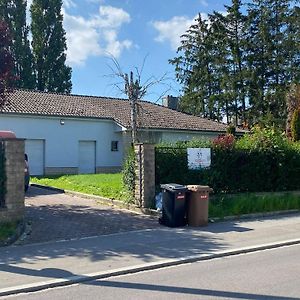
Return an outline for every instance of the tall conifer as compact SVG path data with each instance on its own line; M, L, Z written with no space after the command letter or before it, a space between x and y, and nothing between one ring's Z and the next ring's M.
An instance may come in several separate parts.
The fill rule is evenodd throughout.
M13 56L14 60L14 74L16 77L16 81L15 83L16 87L31 89L35 88L35 80L33 64L33 59L28 38L29 28L26 22L26 10L27 0L0 0L0 16L8 25L11 35L12 39L11 52Z
M61 11L62 7L62 0L33 0L33 2L30 10L32 19L31 29L32 33L32 44L37 80L37 89L41 91L47 91L65 93L70 93L72 88L71 77L71 68L66 65L66 41L65 32L63 28L63 16Z

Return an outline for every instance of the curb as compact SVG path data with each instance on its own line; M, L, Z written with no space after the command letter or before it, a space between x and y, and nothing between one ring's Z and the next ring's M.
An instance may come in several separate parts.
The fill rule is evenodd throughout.
M300 239L295 240L290 240L272 244L267 244L231 250L227 251L223 251L211 254L203 254L195 256L191 256L183 258L163 260L159 262L155 262L112 270L82 275L74 276L62 279L57 279L19 286L0 289L0 297L5 296L13 295L21 293L26 293L39 291L50 288L67 286L78 283L81 283L93 280L105 279L110 277L131 274L138 273L138 272L154 270L167 267L176 266L189 263L210 260L217 258L232 256L266 250L280 248L280 247L296 245L300 244Z

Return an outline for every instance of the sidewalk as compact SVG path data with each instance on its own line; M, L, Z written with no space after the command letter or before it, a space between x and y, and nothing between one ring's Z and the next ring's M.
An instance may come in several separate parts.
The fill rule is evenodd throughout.
M150 229L68 241L54 242L0 248L0 296L12 294L23 291L33 291L49 287L65 285L76 282L80 282L95 278L103 278L119 274L123 274L188 262L276 247L282 245L296 244L300 243L300 214L293 214L284 216L244 221L233 221L210 224L206 227L198 228L182 228L178 229L163 227L156 229Z

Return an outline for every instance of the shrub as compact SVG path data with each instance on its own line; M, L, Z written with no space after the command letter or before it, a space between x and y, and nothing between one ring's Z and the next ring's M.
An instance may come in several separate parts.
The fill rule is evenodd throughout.
M300 139L300 109L296 109L293 114L293 116L291 122L291 133L293 141L299 141Z
M5 173L5 159L4 146L3 142L0 142L0 207L4 205L5 187L6 176Z
M217 138L213 140L212 144L213 148L218 149L230 150L233 149L235 143L235 139L234 135L230 134L225 134L227 135L221 135L217 137Z
M162 147L156 147L156 183L157 187L162 183L174 182L182 184L193 184L210 185L216 193L257 192L280 191L300 189L300 143L292 143L279 131L272 127L262 128L255 127L250 135L249 133L236 141L232 135L220 136L211 143L212 150L211 165L210 169L194 170L189 170L187 166L187 155L186 148L175 146L166 148Z
M231 125L228 126L226 132L228 134L230 134L235 135L236 133L236 127L235 126L231 124Z
M122 180L124 185L128 190L131 194L133 196L134 196L135 186L135 155L134 150L132 147L128 152L123 166L122 175Z

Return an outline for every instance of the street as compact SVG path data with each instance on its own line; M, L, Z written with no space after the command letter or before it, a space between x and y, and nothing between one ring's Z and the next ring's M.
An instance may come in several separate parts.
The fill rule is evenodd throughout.
M54 288L38 292L6 297L5 299L28 299L32 300L37 299L41 300L46 299L139 299L249 299L300 299L300 244L273 249L197 262L183 265L109 278L110 279L92 281L61 288Z

